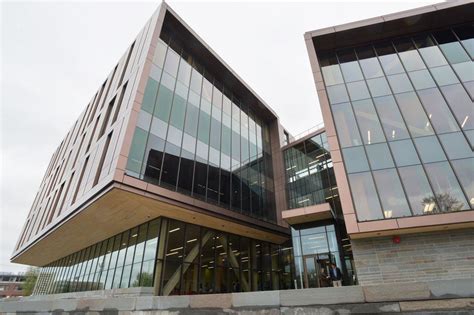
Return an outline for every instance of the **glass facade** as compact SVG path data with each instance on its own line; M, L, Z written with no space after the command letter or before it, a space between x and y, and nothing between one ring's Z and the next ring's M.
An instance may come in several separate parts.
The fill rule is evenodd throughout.
M341 209L333 167L325 131L290 147L283 152L285 165L287 197L288 201L288 209L298 208L327 202L331 204L332 208L337 214L341 213Z
M47 294L135 287L157 287L159 295L169 295L257 291L262 290L292 289L294 272L292 248L290 244L277 245L206 228L166 218L160 218L140 225L54 262L42 268L39 276L34 294Z
M201 66L196 59L185 52L172 40L167 44L159 40L153 60L152 68L145 90L143 100L126 167L127 174L157 185L257 218L275 222L274 190L271 168L271 159L268 127L260 118L227 87L214 78L213 74Z
M474 209L474 157L473 153L474 141L474 96L473 29L471 24L445 30L414 35L406 38L398 38L369 45L338 50L320 54L320 64L354 203L359 221L365 221Z
M305 288L326 287L331 286L331 282L322 276L329 274L330 263L334 263L342 271L344 285L351 285L355 283L355 274L353 266L353 258L349 239L345 235L341 238L340 234L341 230L331 220L317 223L315 222L295 225L291 228L294 257L295 261L295 278L294 280L296 288Z

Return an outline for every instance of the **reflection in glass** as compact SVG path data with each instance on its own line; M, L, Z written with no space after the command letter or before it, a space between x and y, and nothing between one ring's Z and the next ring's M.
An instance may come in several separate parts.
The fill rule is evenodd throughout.
M351 107L349 103L342 103L344 104L333 105L332 108L334 119L335 122L339 140L341 147L346 147L358 145L362 144L357 127L353 113Z
M339 65L333 65L329 66L326 66L322 67L322 72L325 82L326 85L329 86L344 83L343 79L342 74L340 70Z
M386 138L390 141L395 140L409 138L409 134L402 117L393 97L394 96L386 96L384 97L374 98L374 102L379 116L385 133Z
M378 53L380 63L381 63L386 75L396 74L404 72L403 66L402 65L390 41L389 42L381 43L375 45L376 52Z
M382 211L372 178L371 174L368 172L363 173L359 173L353 174L348 175L350 185L353 199L355 205L357 216L359 221L365 221L370 220L383 219Z
M416 90L420 90L435 87L436 85L432 78L430 74L427 70L421 70L417 71L409 72L408 74Z
M416 164L420 163L418 156L413 144L412 140L408 139L407 140L403 140L390 142L390 147L395 160L395 162L398 167Z
M350 97L352 101L370 98L370 95L365 82L363 81L359 81L357 82L347 83L347 87Z
M354 110L355 114L364 143L364 144L368 144L381 142L385 141L385 138L372 102L369 98L366 100L356 101L352 103Z
M425 165L426 170L435 192L437 201L439 206L440 212L458 211L460 210L469 209L467 202L456 178L448 162L441 162L437 163L430 163ZM429 198L425 202L431 201Z
M330 103L332 104L336 104L349 101L349 98L344 84L340 84L340 85L329 86L327 87L327 91Z
M357 147L354 147L342 149L343 154L345 163L346 171L348 173L352 173L364 171L368 171L369 167L365 153L364 149L361 145Z
M382 77L383 78L369 79L367 81L372 97L377 97L391 94L391 91L387 83L386 79Z
M421 160L425 163L436 162L446 160L446 157L439 143L439 142L435 136L430 136L428 137L422 137L414 139L414 141L420 155Z
M457 159L473 157L473 152L470 147L465 138L461 132L452 133L440 135L440 140L450 160L451 159Z
M397 170L399 170L400 176L413 212L416 215L430 214L438 212L438 207L422 166L418 165L413 166L402 167Z
M367 145L366 148L367 154L370 164L372 170L394 167L393 161L388 147L386 142L377 144Z
M440 66L442 67L438 67L430 69L433 76L439 86L454 84L459 82L454 72L451 68L450 66Z
M474 104L467 93L464 89L461 84L453 84L455 85L444 86L440 88L446 98L460 126L464 130L474 129Z
M403 116L412 136L412 137L416 137L433 134L433 130L431 126L430 122L423 109L419 100L415 93L411 92L394 95L395 96Z
M374 177L384 212L384 217L388 219L389 218L395 217L412 216L407 202L396 170L394 169L386 169L373 172Z
M437 133L442 133L458 131L459 128L447 105L438 89L434 88L435 89L420 90L418 94L423 105L433 126Z
M474 172L473 174L474 166L474 158L470 158L468 159L464 159L460 160L452 161L452 165L457 176L462 186L470 204L471 208L474 208Z
M387 77L391 87L394 93L401 93L406 92L413 91L413 88L409 80L407 75L404 73L400 73L402 74L391 75Z

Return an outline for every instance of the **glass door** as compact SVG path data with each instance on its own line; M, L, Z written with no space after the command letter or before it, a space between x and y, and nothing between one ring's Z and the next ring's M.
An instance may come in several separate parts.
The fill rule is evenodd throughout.
M309 256L304 256L304 284L305 288L315 288L319 287L318 279L319 275L317 260L317 255L313 255Z

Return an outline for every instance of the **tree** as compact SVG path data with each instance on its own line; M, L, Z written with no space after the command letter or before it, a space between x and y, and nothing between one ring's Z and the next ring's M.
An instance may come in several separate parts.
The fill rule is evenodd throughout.
M23 291L25 296L27 296L31 295L36 284L38 278L39 272L39 268L35 267L29 267L25 274L25 282L23 286Z
M438 213L454 211L458 211L462 209L463 205L463 203L448 193L439 193L441 194L436 194L436 198L434 197L435 196L425 197L422 202L425 206L431 204L436 205L436 201L438 202L439 208L435 206L432 212L433 213Z
M139 285L143 287L148 287L153 286L153 275L150 273L146 272L143 272L139 273L134 281L133 281L131 286L134 287L138 287ZM141 284L140 282L141 279Z

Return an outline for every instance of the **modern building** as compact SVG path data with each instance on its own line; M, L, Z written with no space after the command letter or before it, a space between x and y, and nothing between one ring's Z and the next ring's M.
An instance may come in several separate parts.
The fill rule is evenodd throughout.
M156 295L199 294L318 287L331 285L322 275L333 262L344 272L344 285L465 278L473 275L474 244L473 123L473 5L468 2L452 2L307 33L305 37L325 125L302 137L292 137L280 124L277 115L166 3L162 3L91 100L54 153L18 241L12 262L42 266L34 294L42 294L135 287L153 287Z
M324 121L346 229L351 242L359 283L366 284L450 279L472 277L474 268L469 261L473 259L474 228L474 62L474 3L467 1L444 3L306 33L305 38Z
M0 299L5 298L22 296L24 295L23 286L26 278L24 274L19 273L17 274L5 272L0 272Z

